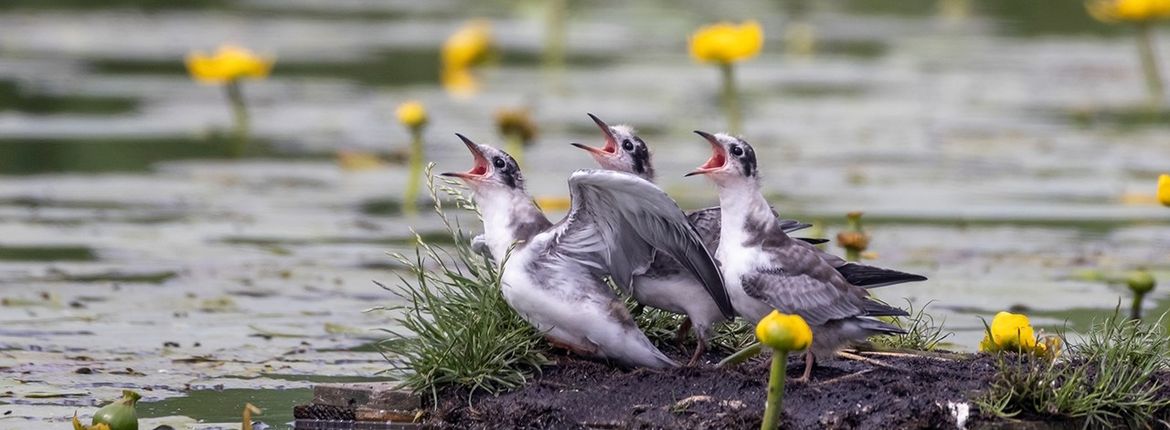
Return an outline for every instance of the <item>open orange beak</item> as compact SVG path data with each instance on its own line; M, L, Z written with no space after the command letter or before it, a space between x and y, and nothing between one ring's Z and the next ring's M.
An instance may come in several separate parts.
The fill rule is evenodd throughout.
M695 130L694 132L706 139L712 148L712 155L706 162L695 170L684 176L690 176L702 174L707 174L721 170L726 166L727 158L727 154L722 145L714 135L703 131Z
M570 143L574 146L587 151L596 156L600 156L611 157L617 154L618 145L608 125L603 121L589 112L588 116L598 125L602 132L605 140L605 145L601 148L597 148L579 143Z
M459 178L465 180L481 180L488 172L489 163L477 144L461 134L455 133L460 138L470 151L474 159L474 165L468 172L449 172L441 173L442 176Z

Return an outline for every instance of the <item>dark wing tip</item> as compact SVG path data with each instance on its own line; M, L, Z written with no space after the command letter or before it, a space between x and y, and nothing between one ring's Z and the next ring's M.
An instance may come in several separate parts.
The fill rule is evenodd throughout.
M838 272L851 284L860 287L867 288L874 288L902 283L917 282L928 280L925 276L860 264L854 263L850 263L837 268Z

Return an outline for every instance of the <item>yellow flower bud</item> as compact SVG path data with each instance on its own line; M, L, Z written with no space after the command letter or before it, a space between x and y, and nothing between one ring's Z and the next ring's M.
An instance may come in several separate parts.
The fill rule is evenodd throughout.
M1015 314L1007 312L999 312L992 321L988 334L980 344L980 351L986 352L1009 351L1019 351L1030 352L1035 351L1044 352L1037 349L1037 341L1035 332L1027 316L1020 314Z
M741 61L755 57L762 49L764 41L763 29L758 22L751 20L738 25L726 22L719 23L702 27L691 35L689 43L690 55L699 62L710 62L728 64Z
M1145 270L1139 270L1131 273L1126 279L1126 283L1129 289L1138 294L1146 294L1155 289L1156 281L1152 274Z
M245 48L233 45L222 45L214 54L209 56L200 51L195 51L187 55L185 61L188 71L192 78L202 83L219 84L246 78L262 79L268 77L275 59L268 57L262 57Z
M808 348L811 344L813 335L810 328L803 318L798 315L783 314L775 310L759 321L756 327L756 335L761 343L777 351L799 351Z
M500 109L495 112L495 120L498 131L501 135L506 137L513 136L517 137L526 145L531 144L537 135L538 129L527 108L507 109Z
M1170 174L1161 174L1158 179L1156 195L1160 203L1165 206L1170 207Z
M426 110L422 103L415 101L408 101L399 105L396 111L397 117L400 123L411 129L418 129L426 125L428 118Z
M1085 5L1091 16L1100 21L1109 23L1125 21L1130 22L1143 22L1170 18L1170 0L1088 0Z
M843 231L838 233L837 238L838 243L842 248L854 250L861 252L867 249L870 239L869 235L861 231Z

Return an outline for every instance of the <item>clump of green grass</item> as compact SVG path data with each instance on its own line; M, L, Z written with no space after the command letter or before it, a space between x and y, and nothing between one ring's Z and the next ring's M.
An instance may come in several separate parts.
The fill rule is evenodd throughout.
M455 386L466 387L472 393L481 390L493 393L520 387L548 361L542 335L518 316L504 301L500 288L500 269L491 260L470 250L470 237L446 215L439 191L453 198L457 207L476 212L475 205L449 182L437 186L431 171L432 166L427 167L428 187L435 204L434 208L453 238L453 244L443 247L430 244L417 235L414 255L394 254L395 258L408 268L394 287L380 285L403 300L405 304L376 308L397 312L393 320L400 329L383 329L390 337L379 343L380 350L393 366L387 371L400 378L401 384L417 393L429 393L436 402L440 388Z
M1163 387L1156 379L1158 373L1165 372L1170 361L1170 340L1161 320L1152 324L1119 318L1116 313L1112 317L1093 326L1090 331L1075 344L1069 346L1063 358L1052 360L1028 354L1001 354L998 359L997 372L990 389L975 401L982 412L1010 418L1022 414L1082 420L1085 428L1124 426L1131 428L1145 428L1154 423L1158 413L1170 407L1170 398L1160 397L1158 393Z
M736 319L717 326L711 339L711 345L712 349L728 353L735 353L756 343L755 329L754 325L747 322L741 318Z
M653 343L660 348L664 346L677 344L677 332L686 316L655 308L640 305L630 297L626 297L626 304L638 326Z
M909 317L891 318L889 322L906 331L907 334L878 336L871 339L875 346L885 349L923 351L931 351L938 347L943 341L952 336L954 332L944 331L945 320L937 322L933 316L925 312L931 301L916 310L913 304L907 299L907 306Z

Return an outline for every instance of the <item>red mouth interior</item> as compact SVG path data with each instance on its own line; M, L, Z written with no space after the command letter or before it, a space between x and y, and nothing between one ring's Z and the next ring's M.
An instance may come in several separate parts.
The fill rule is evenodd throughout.
M479 152L478 148L474 148L470 146L469 147L474 158L474 164L472 168L464 174L468 176L478 176L482 177L488 173L488 160Z
M607 135L605 140L605 144L601 151L611 154L615 154L617 151L617 145L615 141L612 137Z
M715 148L714 152L704 165L700 166L700 170L713 170L721 168L726 164L726 158L722 149L720 148Z

